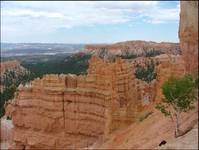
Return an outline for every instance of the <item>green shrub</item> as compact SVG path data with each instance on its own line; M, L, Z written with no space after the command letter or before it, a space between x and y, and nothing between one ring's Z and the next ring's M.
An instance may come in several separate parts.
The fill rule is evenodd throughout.
M184 77L180 78L175 77L173 76L171 77L163 84L162 89L164 97L163 96L162 102L156 105L156 109L157 109L162 112L165 116L169 116L174 124L175 126L175 137L177 137L181 134L179 129L180 121L179 123L180 116L182 112L186 112L194 108L192 104L193 104L194 100L196 100L196 86L195 88L196 83L192 76L190 75L185 75Z
M152 61L146 63L145 67L140 65L137 65L135 70L135 74L134 72L136 78L147 82L148 83L149 83L154 79L156 79L157 74L155 70L155 65L153 60L150 60Z

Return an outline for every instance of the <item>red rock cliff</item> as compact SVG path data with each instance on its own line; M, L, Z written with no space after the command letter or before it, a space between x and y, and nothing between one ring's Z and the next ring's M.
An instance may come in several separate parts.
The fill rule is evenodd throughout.
M180 4L181 9L180 16L180 23L179 32L180 44L185 62L187 72L194 74L198 73L198 1L181 1Z
M51 149L56 148L76 148L85 147L91 144L99 137L105 135L106 124L105 119L107 118L106 111L107 104L110 99L111 94L109 88L107 79L97 80L96 77L91 75L86 77L85 76L59 75L47 75L43 78L34 80L31 85L24 87L20 86L16 95L13 101L7 108L7 115L12 116L14 127L14 131L13 144L11 148L29 149L32 148L36 149L47 148Z

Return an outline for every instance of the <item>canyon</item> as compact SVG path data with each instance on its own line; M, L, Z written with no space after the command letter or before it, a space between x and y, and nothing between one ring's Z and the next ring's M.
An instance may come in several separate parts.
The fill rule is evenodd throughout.
M163 54L152 58L140 57L131 61L119 58L116 58L115 62L108 62L93 55L89 61L89 67L87 71L87 75L82 75L62 74L58 75L54 74L45 75L42 79L39 78L24 86L20 85L15 95L14 99L6 103L6 116L11 118L13 125L9 148L26 149L40 149L45 148L49 149L68 148L112 148L110 149L119 148L155 148L160 143L162 139L173 139L172 125L170 121L154 109L155 104L161 100L162 94L161 87L163 82L168 79L171 75L182 76L186 73L190 73L195 74L198 66L198 58L196 58L198 51L198 43L197 39L198 31L195 26L198 26L197 18L198 2L181 1L180 26L179 32L180 44L182 51L182 55ZM150 83L137 79L134 74L137 64L144 65L143 63L152 59L156 63L155 68L157 75L156 79L152 80ZM182 120L184 128L194 125L198 119L197 113L198 109L196 102L196 109L192 112L183 114ZM151 112L148 118L141 123L137 123L138 116ZM87 52L94 48L87 47ZM112 48L117 51L117 47Z
M13 142L11 148L27 149L56 148L81 148L90 146L97 141L98 138L106 139L110 134L116 130L125 128L134 122L137 115L148 105L155 102L159 97L161 82L167 79L171 74L182 75L185 73L183 62L180 56L173 56L161 55L158 57L154 57L154 61L158 61L157 72L158 75L157 80L152 81L151 84L147 84L143 81L135 80L134 71L135 65L146 61L139 58L139 60L135 59L131 63L119 58L113 63L108 63L95 56L90 59L89 64L88 74L79 76L73 75L47 75L40 79L36 79L29 84L25 86L20 85L14 99L10 101L6 109L6 115L11 117L14 125L13 132ZM161 76L166 72L167 72L167 76Z

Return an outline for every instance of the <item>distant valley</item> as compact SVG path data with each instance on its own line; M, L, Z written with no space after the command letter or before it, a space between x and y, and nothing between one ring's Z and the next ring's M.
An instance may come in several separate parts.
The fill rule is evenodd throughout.
M2 43L1 46L1 57L8 57L19 56L23 56L32 55L30 56L37 55L52 55L70 53L75 53L81 51L84 47L84 45L82 44L70 44L52 43Z

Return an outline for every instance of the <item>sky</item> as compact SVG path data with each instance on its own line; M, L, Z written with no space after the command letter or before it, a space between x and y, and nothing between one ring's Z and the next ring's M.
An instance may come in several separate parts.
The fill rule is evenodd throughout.
M78 1L5 1L1 3L1 42L20 43L95 43L112 43L130 40L141 40L161 42L163 41L168 42L179 42L178 36L179 18L179 12L180 10L179 1Z

